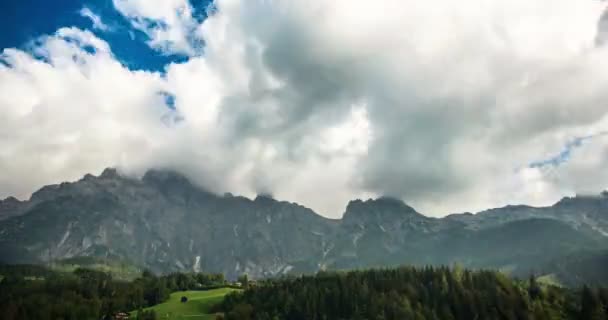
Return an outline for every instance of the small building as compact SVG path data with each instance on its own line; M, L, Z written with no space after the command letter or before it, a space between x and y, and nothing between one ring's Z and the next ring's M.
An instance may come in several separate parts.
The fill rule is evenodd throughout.
M131 315L127 312L118 312L114 314L113 317L114 320L128 320L130 316Z

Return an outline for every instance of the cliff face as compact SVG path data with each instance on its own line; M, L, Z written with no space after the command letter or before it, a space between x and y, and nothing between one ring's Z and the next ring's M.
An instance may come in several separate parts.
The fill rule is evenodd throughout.
M193 185L184 177L173 172L152 170L141 179L124 178L111 168L98 177L88 175L76 182L45 187L33 194L29 202L10 198L0 202L0 260L7 263L42 262L78 256L117 258L160 272L182 270L222 272L231 278L246 272L253 277L275 276L293 272L312 272L323 269L331 269L395 265L404 263L421 265L459 263L465 266L498 268L521 274L544 267L551 261L584 250L608 249L608 201L605 197L564 199L552 207L536 208L522 206L493 209L474 215L469 214L453 215L440 219L425 217L398 199L383 198L365 201L357 200L349 202L342 220L327 219L302 206L261 196L253 200L241 197L214 195Z

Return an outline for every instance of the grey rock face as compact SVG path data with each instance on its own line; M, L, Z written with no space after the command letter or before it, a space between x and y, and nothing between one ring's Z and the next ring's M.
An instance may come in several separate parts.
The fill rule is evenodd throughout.
M0 200L0 220L8 219L8 218L22 214L25 210L27 206L25 203L13 197L9 197L4 200Z
M425 217L398 199L383 198L365 201L357 200L349 202L342 220L327 219L298 204L278 201L269 196L260 196L253 200L232 195L218 196L201 189L176 172L151 170L141 179L122 177L116 170L108 169L98 177L88 175L76 182L44 187L24 202L9 198L0 203L0 260L9 263L31 262L38 263L78 256L118 258L158 272L181 271L197 271L222 272L232 278L246 272L253 278L276 276L294 272L314 272L319 270L412 264L418 265L459 263L464 266L502 269L517 274L540 270L550 261L584 250L608 249L608 201L606 197L566 198L552 207L540 208L513 206L490 210L476 214L457 214L441 219Z

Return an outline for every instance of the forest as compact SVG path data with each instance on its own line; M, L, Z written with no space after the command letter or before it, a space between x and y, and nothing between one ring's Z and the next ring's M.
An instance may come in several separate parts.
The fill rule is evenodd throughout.
M565 288L539 283L534 276L524 280L512 279L499 272L483 270L472 271L456 267L441 267L378 269L347 271L320 272L314 275L286 276L281 278L252 281L243 276L239 279L245 290L228 294L222 302L212 308L218 319L233 320L275 320L279 319L300 320L337 320L341 319L368 320L412 319L416 320L499 319L543 320L547 319L608 320L608 289L599 287ZM227 282L222 274L189 273L174 273L158 276L146 270L134 281L112 279L112 274L81 268L69 273L53 271L39 266L0 266L0 311L3 319L11 320L46 319L82 320L91 319L112 319L117 313L139 310L132 319L148 320L157 318L154 313L141 310L166 301L172 292L187 290L204 290L226 286Z
M98 319L111 319L116 313L137 310L158 304L167 300L171 292L187 290L204 290L224 286L225 280L223 274L187 273L174 273L161 276L157 276L145 270L140 277L132 281L117 280L112 278L111 274L93 270L81 268L70 273L53 271L39 266L19 266L0 266L0 312L2 319L11 320L52 319L75 320ZM138 312L138 319L155 319L154 313Z
M513 280L503 274L492 271L471 271L458 268L434 267L419 268L402 267L395 269L388 269L344 272L322 272L312 276L303 276L272 280L248 288L242 293L229 294L218 308L224 312L227 320L239 320L256 319L263 320L286 319L294 320L363 319L373 320L406 319L424 320L519 319L542 320L547 319L608 320L608 289L584 287L579 289L567 289L538 283L534 277L527 280Z

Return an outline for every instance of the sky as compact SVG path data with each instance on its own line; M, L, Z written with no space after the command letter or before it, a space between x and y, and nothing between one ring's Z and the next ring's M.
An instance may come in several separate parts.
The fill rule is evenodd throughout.
M99 174L105 167L116 167L125 175L138 177L151 167L178 171L203 188L221 194L228 192L252 197L261 193L305 205L328 217L340 217L350 199L384 196L400 198L426 215L437 216L515 204L550 205L566 195L598 194L608 187L608 43L608 16L604 0L472 0L467 2L407 0L402 1L314 0L103 0L77 1L7 0L0 4L4 17L0 25L0 107L0 198L14 196L24 200L43 185L76 180L88 173Z

